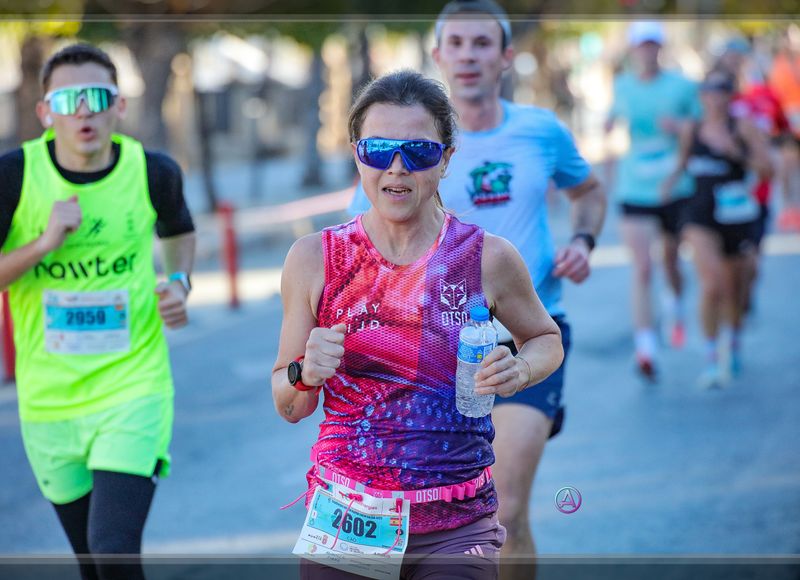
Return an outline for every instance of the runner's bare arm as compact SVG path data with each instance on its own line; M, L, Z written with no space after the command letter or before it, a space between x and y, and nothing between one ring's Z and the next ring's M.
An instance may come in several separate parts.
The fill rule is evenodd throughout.
M0 291L4 291L7 287L21 277L29 270L39 263L48 252L45 248L40 238L8 253L0 253Z
M177 235L160 239L161 248L164 264L164 268L167 275L177 272L184 272L190 275L194 263L196 243L196 236L195 231L183 234Z
M301 391L293 387L288 380L287 369L290 363L301 356L306 356L306 349L313 330L317 327L316 309L324 283L324 267L321 237L319 233L306 236L294 243L287 254L283 269L281 281L281 295L283 306L283 318L281 326L278 355L273 368L271 380L274 405L278 413L289 422L295 423L313 413L318 404L319 390ZM312 386L308 373L304 367L302 379L304 384Z
M560 332L556 324L544 308L533 287L530 275L518 251L507 240L486 233L481 261L482 271L482 285L491 311L511 333L518 349L517 357L512 356L510 350L504 346L498 346L485 360L480 371L476 375L476 391L480 394L497 394L508 397L530 385L539 383L556 370L563 360L563 353Z
M769 142L766 135L753 123L746 119L737 119L737 130L747 145L749 167L758 174L759 178L763 180L772 178L774 171L771 159L769 154L770 148Z
M611 134L616 123L617 117L613 112L610 112L607 117L604 123L603 142L603 148L607 153L602 163L603 167L602 179L606 190L610 190L616 176L616 167L617 159L613 157L612 150Z
M158 313L168 328L180 328L188 323L187 303L188 291L179 280L158 283L156 291L159 297L158 304ZM160 240L165 272L168 276L177 272L182 272L188 275L191 273L195 255L196 235L193 231L183 234L162 238Z
M4 290L42 260L47 254L60 247L68 235L76 230L80 226L82 219L81 211L77 201L77 195L66 201L57 201L53 205L47 227L39 238L7 254L0 254L0 290Z
M590 174L584 181L573 187L564 189L564 193L571 200L571 220L574 233L590 233L596 237L600 234L605 218L607 203L607 198L605 188L594 175Z
M679 134L679 152L677 164L673 171L664 181L662 185L661 197L663 201L667 201L671 198L672 192L678 180L686 169L688 162L691 149L692 139L697 124L693 121L686 121L681 126Z
M601 231L605 216L607 204L606 194L603 185L591 174L584 181L573 187L564 189L565 195L571 200L571 211L572 231L576 234L587 233L597 237ZM574 237L569 245L559 249L555 257L555 267L552 275L559 277L565 277L576 283L582 283L590 274L589 255L591 249L585 240L579 237Z

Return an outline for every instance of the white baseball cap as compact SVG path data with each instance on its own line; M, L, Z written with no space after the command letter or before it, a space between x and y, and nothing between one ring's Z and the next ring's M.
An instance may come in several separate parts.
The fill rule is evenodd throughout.
M636 21L631 24L628 30L628 38L630 46L638 46L646 42L654 42L660 45L664 45L665 35L663 26L660 22L654 21Z

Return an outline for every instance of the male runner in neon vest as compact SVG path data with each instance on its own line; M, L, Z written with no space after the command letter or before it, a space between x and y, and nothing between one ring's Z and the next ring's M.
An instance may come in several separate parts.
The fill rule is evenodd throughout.
M114 132L125 111L125 101L118 92L115 66L104 52L90 45L74 44L53 55L42 68L43 97L35 109L46 130L43 136L0 158L0 288L8 288L17 348L17 382L23 443L41 491L53 505L75 553L92 555L81 560L82 578L144 578L138 560L122 567L96 557L107 554L139 554L144 525L158 478L168 473L173 411L173 385L163 325L174 329L187 323L186 303L195 245L194 226L183 196L181 172L176 163L165 155L145 151L139 142ZM157 282L152 249L154 228L161 239L167 282Z

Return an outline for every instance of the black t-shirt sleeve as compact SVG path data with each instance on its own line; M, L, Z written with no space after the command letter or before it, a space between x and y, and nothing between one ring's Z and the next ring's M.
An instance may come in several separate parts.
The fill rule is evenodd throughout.
M175 236L195 231L194 224L183 194L183 181L181 169L175 161L165 154L146 151L145 154L149 189L151 202L157 214L156 227L157 235L162 238Z
M177 163L165 154L145 152L151 202L157 214L156 231L159 237L170 237L194 231L194 224L184 198L182 173ZM0 156L0 247L4 243L8 235L14 214L20 202L24 169L24 154L21 148Z
M9 232L14 214L20 202L24 167L24 154L22 149L18 149L0 156L0 248L4 244Z

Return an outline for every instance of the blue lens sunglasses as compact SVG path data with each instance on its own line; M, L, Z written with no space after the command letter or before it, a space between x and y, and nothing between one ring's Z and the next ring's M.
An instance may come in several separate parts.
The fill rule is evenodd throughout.
M411 172L427 170L437 165L440 161L447 146L441 143L420 139L406 140L388 139L371 137L359 140L356 145L357 154L362 163L376 169L385 170L391 166L395 154L399 153L406 168Z

